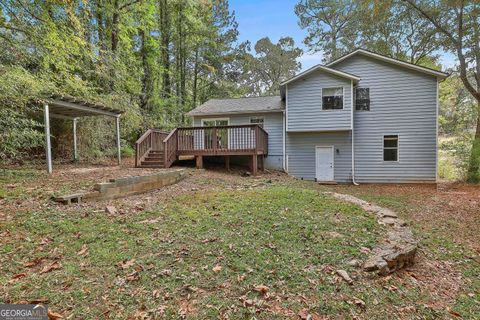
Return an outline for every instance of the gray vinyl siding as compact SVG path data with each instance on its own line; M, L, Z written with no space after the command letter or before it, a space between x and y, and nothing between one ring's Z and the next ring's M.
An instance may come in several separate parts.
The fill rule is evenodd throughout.
M370 87L370 111L354 111L355 169L355 175L358 182L436 182L437 142L437 104L436 99L437 81L435 77L397 66L361 55L356 55L333 66L336 69L358 75L361 79L359 87ZM383 135L399 135L399 162L383 162Z
M315 146L334 146L334 180L338 182L351 182L351 138L350 131L342 131L340 132L288 132L286 136L286 148L288 173L294 177L301 178L308 180L315 180Z
M264 117L264 129L268 134L268 155L265 159L265 167L269 169L277 169L279 170L283 168L283 112L276 112L274 113L244 114L233 115L209 116L195 116L193 119L194 126L201 126L201 119L228 118L229 120L229 125L235 125L250 124L250 117Z
M339 77L325 72L318 71L308 75L304 78L288 84L287 89L287 131L324 131L347 130L351 129L351 80ZM322 88L332 88L335 87L343 87L343 92L344 96L343 103L343 110L322 110Z

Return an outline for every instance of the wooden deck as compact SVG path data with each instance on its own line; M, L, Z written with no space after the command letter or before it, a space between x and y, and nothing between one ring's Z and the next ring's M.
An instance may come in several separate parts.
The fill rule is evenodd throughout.
M203 156L225 156L227 168L229 165L229 156L236 156L240 155L251 156L251 170L254 175L257 173L259 161L263 170L263 159L268 153L268 134L263 128L255 124L250 125L237 125L202 127L187 127L177 128L168 133L159 130L151 129L146 132L136 143L136 167L161 167L168 168L177 160L179 156L192 156L196 158L197 163L197 167L203 167Z

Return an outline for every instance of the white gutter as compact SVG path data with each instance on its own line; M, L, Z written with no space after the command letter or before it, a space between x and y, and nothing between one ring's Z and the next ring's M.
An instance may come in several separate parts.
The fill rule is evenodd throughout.
M359 185L355 180L355 158L354 153L355 155L354 140L354 106L353 99L354 101L353 89L353 80L351 80L351 145L352 151L351 149L351 154L352 160L351 158L352 166L352 183L357 186Z

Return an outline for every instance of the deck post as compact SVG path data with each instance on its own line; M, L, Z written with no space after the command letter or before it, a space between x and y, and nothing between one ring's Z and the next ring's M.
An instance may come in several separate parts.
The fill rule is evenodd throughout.
M121 151L120 132L120 116L116 116L116 134L117 152L117 157L118 165L122 164L121 163Z
M46 150L47 170L49 174L51 174L53 170L52 165L51 144L50 135L50 124L49 120L50 120L49 110L49 106L48 104L44 104L44 122L45 132L46 146Z
M258 172L258 157L256 154L252 156L252 165L251 172L252 170L252 175L256 176Z
M77 146L77 118L74 118L73 121L73 159L75 163L78 159Z
M263 155L261 155L259 161L259 167L262 172L264 171L264 159L265 159Z
M196 168L199 169L203 169L203 156L196 156Z
M226 155L228 156L225 156L225 162L226 170L229 171L230 171L230 156Z

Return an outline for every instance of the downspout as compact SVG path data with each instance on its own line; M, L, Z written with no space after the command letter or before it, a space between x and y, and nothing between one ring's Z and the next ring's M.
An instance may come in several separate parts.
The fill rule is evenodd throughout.
M351 154L352 160L351 158L352 166L352 183L356 186L360 185L355 181L355 158L354 137L354 106L353 99L354 101L353 88L353 80L351 80Z
M286 129L288 113L288 89L286 84L285 87L285 109L283 115L283 171L286 172L287 172L286 163Z

